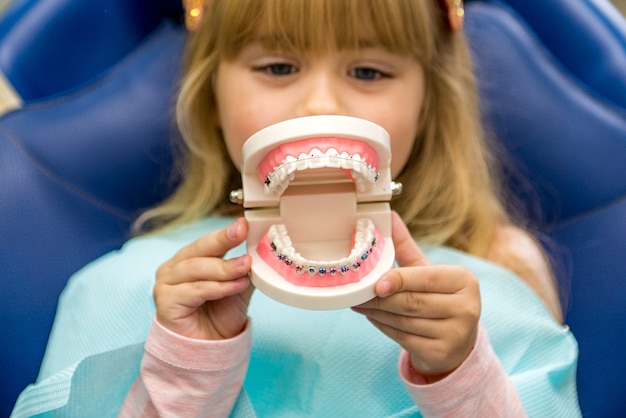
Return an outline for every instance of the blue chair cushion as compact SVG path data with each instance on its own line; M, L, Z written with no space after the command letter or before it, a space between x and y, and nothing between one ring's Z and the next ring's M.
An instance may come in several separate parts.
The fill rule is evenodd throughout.
M130 224L142 209L152 206L170 192L169 173L172 165L170 142L177 133L172 117L175 95L186 31L181 26L165 21L130 56L112 69L107 76L72 95L23 108L0 119L0 193L0 217L6 221L0 222L2 281L0 320L4 344L0 344L0 375L12 377L0 380L0 416L7 415L20 391L36 377L53 319L59 294L70 275L86 263L119 246L129 237Z

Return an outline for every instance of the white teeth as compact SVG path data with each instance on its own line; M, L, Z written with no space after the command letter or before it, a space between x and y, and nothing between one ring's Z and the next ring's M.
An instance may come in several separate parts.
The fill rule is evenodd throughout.
M298 161L295 157L289 156L288 155L285 159L285 166L287 169L287 171L290 176L294 176L295 171L297 170L297 167L295 163ZM292 179L293 178L289 179L292 180Z
M352 169L357 170L360 172L363 165L367 168L367 162L358 153L353 155L352 156L353 164L354 168ZM362 163L363 164L358 164L358 163Z
M327 158L327 167L334 168L341 168L341 161L339 157L339 154L337 150L333 148L331 148L326 152Z
M301 153L298 158L297 160L296 167L297 165L297 170L304 170L308 169L308 160L309 156L307 154Z
M366 192L372 187L378 176L376 169L358 154L351 155L346 152L339 153L335 148L329 148L325 154L315 147L307 154L301 152L298 158L288 155L279 166L275 167L273 171L267 175L265 180L266 190L272 194L279 195L285 191L289 184L295 177L296 171L301 171L309 169L330 168L339 168L347 170L351 170L358 192Z
M324 155L321 151L317 149L313 149L310 153L310 157L308 161L308 167L311 169L315 169L322 168L326 167L326 164L327 160Z
M352 161L349 154L345 151L341 153L340 157L341 162L341 166L343 169L347 169L351 170L352 168Z
M281 166L276 172L277 175L280 182L284 182L287 178L286 166Z
M346 274L349 270L357 271L372 253L376 248L375 229L373 222L369 219L359 219L357 222L354 240L354 246L351 250L349 256L338 260L327 261L309 260L301 256L294 248L286 228L284 224L272 225L268 231L267 236L271 244L272 250L274 254L280 261L285 263L288 267L296 269L296 273L301 274L307 273L311 276L318 274L321 276L327 275Z

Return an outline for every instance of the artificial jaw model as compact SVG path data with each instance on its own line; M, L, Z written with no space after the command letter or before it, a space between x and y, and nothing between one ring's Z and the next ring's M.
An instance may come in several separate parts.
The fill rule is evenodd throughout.
M391 181L390 163L391 159L389 136L383 128L371 122L357 118L340 116L313 116L284 121L261 130L249 138L243 146L242 191L234 191L230 198L242 202L249 225L247 250L252 258L251 279L256 288L277 301L300 308L320 310L344 308L357 305L375 297L374 285L381 276L394 265L395 253L391 235L390 198L401 186Z

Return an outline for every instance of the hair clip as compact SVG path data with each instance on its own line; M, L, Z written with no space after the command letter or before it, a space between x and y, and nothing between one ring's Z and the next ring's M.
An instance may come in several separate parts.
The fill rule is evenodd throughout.
M203 13L205 0L183 0L183 6L185 11L184 18L185 24L188 30L195 31L200 23Z
M463 0L445 0L445 5L448 18L448 22L451 29L455 32L459 31L463 29L465 12L463 2Z

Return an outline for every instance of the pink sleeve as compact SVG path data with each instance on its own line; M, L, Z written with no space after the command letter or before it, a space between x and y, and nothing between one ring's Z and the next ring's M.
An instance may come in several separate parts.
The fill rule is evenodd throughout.
M155 319L145 344L145 351L141 366L140 375L127 396L120 412L119 417L193 417L197 416L210 417L228 417L240 392L247 369L251 344L251 333L249 321L241 335L232 339L220 341L207 341L190 339L173 333L162 326Z
M520 398L514 385L502 367L490 344L486 330L480 324L476 345L469 357L463 362L459 368L441 381L431 384L424 384L423 378L411 367L409 352L403 351L400 358L400 374L406 385L411 396L425 417L457 417L464 416L499 417L526 417Z

